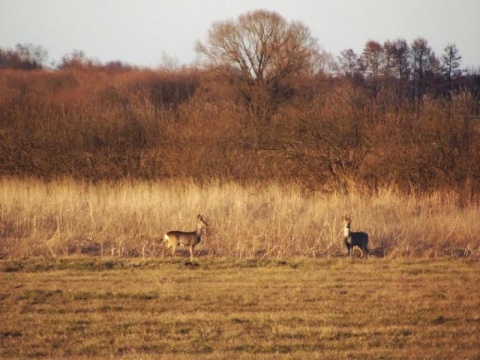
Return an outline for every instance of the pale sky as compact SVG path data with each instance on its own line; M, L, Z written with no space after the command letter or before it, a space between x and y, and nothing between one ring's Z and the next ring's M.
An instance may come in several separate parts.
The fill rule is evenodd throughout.
M356 53L360 53L368 39L381 42L403 38L409 43L419 36L426 38L438 56L448 43L455 43L462 56L462 67L480 67L480 0L249 0L232 1L228 0L0 0L0 48L13 48L17 43L39 45L47 49L49 60L58 63L63 56L75 50L83 50L87 56L103 62L119 60L133 65L155 67L162 63L163 53L178 60L178 64L192 64L196 57L194 49L197 40L204 40L213 22L236 18L240 14L259 9L275 11L288 20L297 20L306 25L322 47L336 57L344 49L352 48Z

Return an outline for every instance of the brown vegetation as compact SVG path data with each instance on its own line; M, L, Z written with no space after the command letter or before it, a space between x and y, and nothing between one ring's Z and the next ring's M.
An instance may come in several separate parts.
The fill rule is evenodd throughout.
M369 40L361 56L345 49L337 63L319 48L302 23L288 23L278 15L260 10L214 26L209 41L196 49L213 61L221 53L228 61L201 67L139 69L116 61L103 65L87 59L80 50L64 57L56 70L42 67L45 55L40 47L19 46L14 50L0 50L0 259L0 357L25 358L253 358L478 358L479 299L477 294L480 239L475 228L480 212L480 76L460 71L458 49L450 43L440 62L424 38L416 39L411 46L401 39L380 44ZM172 259L161 243L163 234L170 229L191 229L199 213L207 217L209 228L195 250L196 263L185 263L189 250ZM341 215L355 216L354 229L368 233L369 259L345 259ZM225 54L217 47L225 34L249 36L248 47ZM281 36L267 36L261 44L254 43L264 29L281 29ZM233 28L251 20L256 24L236 33ZM243 39L232 36L234 46Z
M248 122L248 110L241 103L235 101L235 92L203 72L187 69L176 72L141 70L114 72L91 70L34 71L0 70L0 176L32 176L48 179L70 177L95 181L105 179L194 179L201 181L216 179L244 182L274 179L281 182L302 182L313 188L327 190L345 190L352 181L371 190L377 190L385 186L395 186L404 191L430 191L448 189L464 192L466 201L478 200L480 181L480 155L478 113L478 101L471 93L463 91L452 93L451 99L424 97L421 107L399 98L386 88L373 97L367 91L348 83L319 78L312 79L306 84L310 87L280 109L269 124Z
M201 267L187 267L178 261L112 259L108 258L66 258L59 260L0 261L0 282L2 286L0 297L0 358L90 358L152 359L163 358L190 359L196 358L215 359L281 359L304 358L361 359L372 358L405 359L448 358L477 359L479 346L480 300L477 292L479 280L478 263L467 260L377 260L352 262L346 259L278 261L215 259L204 262Z
M478 242L472 238L471 224L478 213L480 198L480 111L478 74L461 72L459 50L450 43L439 60L424 38L418 38L410 45L400 39L381 44L370 40L359 57L350 49L343 52L337 64L329 54L322 51L303 23L288 22L276 13L256 11L233 20L214 24L206 42L199 42L196 50L206 58L202 67L139 69L116 61L103 65L87 59L80 50L64 57L56 70L41 67L45 55L40 47L18 46L16 50L0 50L0 173L2 189L0 233L3 256L58 255L82 251L86 241L96 246L99 254L114 252L120 255L158 254L152 247L159 226L185 226L184 221L206 211L217 224L210 252L239 256L292 256L336 253L336 217L347 211L374 230L372 239L378 253L428 256L449 253L478 251ZM421 234L415 233L415 220L424 230ZM375 203L385 203L384 209L375 208ZM329 209L321 201L334 203Z
M480 256L480 241L474 227L480 210L476 205L458 207L459 197L456 193L435 193L429 196L422 195L405 197L392 190L384 190L376 194L363 193L350 188L348 196L337 193L326 195L320 192L306 191L303 186L272 183L259 183L246 186L233 182L202 184L194 182L138 182L132 181L92 183L66 181L46 183L36 180L2 179L0 183L0 255L7 258L52 257L87 254L91 255L132 257L149 257L170 256L170 250L164 255L162 236L171 229L194 229L197 214L202 213L208 218L209 227L195 251L201 264L204 257L257 258L333 257L346 256L346 249L343 243L343 228L342 215L346 213L355 215L354 229L368 232L370 257L422 257L426 258Z

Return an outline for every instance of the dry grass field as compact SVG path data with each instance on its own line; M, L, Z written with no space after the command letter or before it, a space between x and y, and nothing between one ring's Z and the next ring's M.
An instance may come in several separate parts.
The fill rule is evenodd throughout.
M461 203L453 192L403 197L392 188L371 195L352 188L347 194L313 192L296 185L221 183L199 184L192 182L109 182L93 184L69 180L48 182L26 179L3 178L0 183L0 358L180 358L235 359L358 358L478 359L480 344L480 274L479 269L480 239L474 227L479 217L478 205ZM175 258L162 250L161 237L168 230L194 230L196 214L203 214L209 221L208 232L196 249L193 263L188 261L188 251L179 251ZM369 259L348 259L342 241L342 216L346 213L354 217L353 230L369 232L371 255Z
M132 259L105 257L68 257L57 259L4 260L0 261L0 358L127 358L136 359L165 358L248 359L252 358L273 359L348 359L376 358L391 359L478 359L480 355L480 281L479 262L473 259L390 259L300 258L285 260L235 259L204 257L195 265L185 265L185 259Z
M346 250L342 242L342 215L348 214L354 217L352 230L369 232L371 253L377 257L395 258L404 257L427 258L472 256L477 259L480 254L480 239L475 229L480 213L479 204L461 205L456 194L445 192L422 195L402 196L392 188L369 195L353 188L348 194L312 192L294 184L286 185L267 183L244 185L230 182L222 183L218 181L203 185L192 182L134 182L124 181L93 184L69 180L48 182L5 178L0 180L0 258L20 258L41 256L58 257L83 254L122 257L163 257L161 238L169 230L194 230L197 214L203 214L210 225L205 238L196 249L196 254L241 259L248 258L281 259L296 257L318 258L344 256Z

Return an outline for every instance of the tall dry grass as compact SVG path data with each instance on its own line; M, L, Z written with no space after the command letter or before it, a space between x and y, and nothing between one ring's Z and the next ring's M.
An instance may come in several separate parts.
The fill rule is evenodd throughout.
M64 256L76 254L93 254L105 256L163 256L161 237L168 230L194 230L196 214L206 215L210 223L207 235L195 252L200 255L242 258L255 257L283 258L302 256L310 257L337 256L345 254L341 232L341 217L346 212L354 217L353 228L370 233L370 246L375 256L397 257L404 256L426 257L478 255L480 251L480 240L473 225L479 220L479 206L459 207L455 193L438 193L428 196L401 196L393 190L385 190L375 195L366 195L352 189L348 195L330 194L306 191L301 186L273 184L240 185L232 182L213 182L207 185L199 185L193 182L109 182L94 184L67 180L50 182L5 178L0 181L0 253L2 257L16 258L35 256Z

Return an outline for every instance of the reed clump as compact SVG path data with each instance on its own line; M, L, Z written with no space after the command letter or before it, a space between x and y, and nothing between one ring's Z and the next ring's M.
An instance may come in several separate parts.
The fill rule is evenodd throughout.
M233 182L215 182L199 184L193 181L165 181L161 182L133 181L101 182L96 184L70 180L61 180L48 182L32 179L3 178L0 183L0 253L3 258L19 258L36 256L55 257L84 254L89 255L131 257L151 257L166 256L161 241L163 234L172 229L190 231L194 228L197 214L204 214L210 225L204 239L196 249L196 256L239 258L272 258L345 256L346 250L342 242L342 215L347 214L354 216L353 231L369 232L371 255L381 257L409 257L478 256L480 252L480 241L471 227L479 217L478 205L459 205L458 197L455 193L441 192L419 196L403 196L391 188L374 194L352 190L347 194L334 193L328 194L307 190L298 184L260 183L245 185Z

